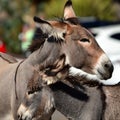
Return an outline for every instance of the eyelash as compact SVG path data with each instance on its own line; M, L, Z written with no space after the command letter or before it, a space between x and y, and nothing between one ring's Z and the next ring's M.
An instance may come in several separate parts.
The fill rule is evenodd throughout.
M67 36L66 35L66 33L63 33L63 37Z
M90 42L89 39L85 38L84 38L79 41L83 42Z

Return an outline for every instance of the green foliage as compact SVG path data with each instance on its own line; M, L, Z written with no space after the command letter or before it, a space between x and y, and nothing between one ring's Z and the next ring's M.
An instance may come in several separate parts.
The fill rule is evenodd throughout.
M86 16L94 16L99 19L104 20L115 20L116 18L112 2L112 0L72 0L73 4L73 7L75 11L77 16L85 17ZM46 4L45 11L47 17L51 18L55 15L56 16L61 16L63 11L62 12L63 8L64 4L65 4L66 0L52 0L51 2Z
M13 18L8 20L4 22L3 21L2 27L2 31L3 35L2 33L5 42L7 46L8 51L10 51L16 53L20 53L21 49L20 48L20 41L18 39L18 34L20 33L21 29L21 24L22 26L20 19L16 18Z
M22 18L24 14L28 12L29 11L27 11L30 4L29 2L24 2L20 0L12 0L14 1L8 0L1 0L0 3L1 7L0 5L0 10L3 11L7 14L7 17L2 20L0 20L0 36L2 36L7 46L8 51L16 53L20 53L21 52L20 41L19 39L18 41L18 36L21 31L22 26L23 22Z
M45 14L46 18L50 18L54 17L58 16L56 17L61 17L62 16L62 12L64 11L62 11L64 7L64 3L66 3L62 0L51 0L51 2L47 3L46 2L45 9Z
M76 13L80 16L94 16L99 19L104 20L111 20L115 19L115 13L113 7L112 1L110 0L93 0L95 1L89 0L80 0L78 4L78 0L74 0L75 4Z

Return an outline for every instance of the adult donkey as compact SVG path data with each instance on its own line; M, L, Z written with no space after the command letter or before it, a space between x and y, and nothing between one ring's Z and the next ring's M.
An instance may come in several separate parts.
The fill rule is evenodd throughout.
M50 86L54 100L54 107L59 111L65 115L68 119L77 120L119 120L120 117L119 112L119 97L120 99L119 90L120 92L119 86L103 86L97 87L99 86L91 87L85 85L79 86L79 89L74 89L60 82L57 83ZM66 14L63 16L68 16L69 20L71 16L72 17L75 17L75 15L73 12L72 5L70 1L64 6L67 7L67 12L70 14ZM108 82L102 81L103 84L107 84L108 85L112 84L109 80ZM77 21L77 19L74 23L75 24L79 24L75 22ZM37 45L33 44L35 45L34 47ZM37 35L39 34L38 32ZM115 84L117 83L112 83ZM70 20L69 22L71 22Z
M49 97L51 95L49 102L49 103L52 102L51 104L55 104L55 106L54 107L62 112L67 116L69 117L69 114L72 118L77 119L82 119L87 120L88 118L92 120L97 120L101 118L102 111L103 105L101 101L100 103L101 99L100 90L99 91L96 87L95 89L83 86L80 90L77 91L77 95L79 94L78 98L76 100L76 95L73 95L71 92L75 93L76 90L69 87L67 87L62 83L57 83L50 86L46 86L43 91L38 91L35 93L39 96L41 96L38 100L43 99L43 101L45 101L44 98L48 99L39 95L40 94L44 93L46 90ZM71 25L69 27L72 25L75 28L68 34L72 35L70 39L75 40L76 44L78 42L81 42L78 44L81 44L83 50L85 48L88 52L88 48L90 52L86 54L91 58L89 58L89 62L87 61L84 63L89 63L92 58L92 61L94 57L92 56L94 49L89 47L93 47L94 46L98 51L98 45L96 44L92 35L82 27L79 24L78 26L78 21L76 17L75 19L75 14L73 10L71 5L72 5L71 1L68 1L65 6L64 12L64 16L65 20L61 21L59 21L63 24ZM39 25L41 24L41 22L45 24L43 25L47 24L47 27L45 28L49 28L50 27L50 23L55 24L58 26L59 26L58 21L57 23L54 21L49 21L49 23L38 18L34 18L37 23L37 27L39 27L40 31L40 33L36 33L37 36L41 36L38 39L42 38L42 41L40 41L40 47L42 43L44 46L45 39L47 35L48 38L52 36L50 35L51 36L48 35L49 31L44 29L44 27ZM22 118L28 118L32 116L30 112L31 110L27 104L31 102L28 100L26 98L23 104L22 103L18 111L18 113L21 117ZM84 71L82 71L79 69L74 68L71 70L77 70L73 73L76 75L79 71L81 74L82 75L78 74L78 76L82 76L82 78L89 79L97 80L95 76L90 74L89 68L86 69L82 66L80 66L81 69L82 67ZM73 112L74 106L71 109L70 107L65 105L68 101L68 103L73 101L72 100L77 102L78 100L78 104L76 105L79 105L78 111L82 111L83 111L81 117L79 114L79 112L78 112L77 116L73 114L71 115L71 113ZM86 108L88 113L90 112L93 113L93 114L89 114L90 115L85 117L85 110L82 109L83 105L85 109ZM38 107L38 108L44 103L40 101L38 103L37 101ZM42 114L38 114L38 116L36 114L36 118L40 118L40 115ZM33 98L31 99L34 99L35 94L34 95L34 91L32 95ZM71 36L66 36L66 34L64 34L65 39L66 38ZM81 56L79 56L81 59L83 62L83 57ZM108 68L108 64L103 67L107 67L106 71ZM92 110L87 108L91 107L94 111L94 112ZM49 112L47 111L49 110L44 110L45 113ZM95 102L96 104L96 106L92 107L94 104ZM101 81L99 82L105 83L105 81ZM64 99L66 95L66 103ZM89 66L93 63L91 63L87 66ZM109 68L110 71L112 71L112 69ZM95 112L97 113L93 116L94 113ZM58 38L54 39L57 41ZM35 44L34 49L36 49L35 46L36 46ZM74 56L75 52L74 54L70 54ZM59 29L60 35L61 33ZM90 98L89 100L89 96L91 96ZM53 99L53 103L52 101L51 99ZM35 113L39 113L39 111ZM84 72L87 71L88 73ZM43 27L43 29L40 28ZM74 58L73 62L75 60ZM81 81L80 79L79 83ZM70 99L68 98L71 98L71 101ZM49 115L48 119L50 117ZM67 40L66 43L68 42ZM37 45L38 47L38 42Z
M99 120L103 119L108 120L119 120L119 108L116 108L119 102L119 93L116 93L117 90L119 90L119 86L109 87L102 86L98 87L99 86L90 87L85 85L79 86L73 85L77 87L77 89L74 89L68 86L61 82L58 82L58 83L50 85L49 88L50 86L49 94L51 94L54 99L54 104L53 102L55 109L56 109L65 115L68 119L77 120ZM64 16L65 18L65 14L70 20L70 17L75 17L75 14L72 8L72 3L69 1L68 1L65 6ZM37 47L44 41L42 37L41 41L39 40L41 37L41 32L42 32L41 30L36 33L36 34L38 38L37 43ZM102 81L103 84L111 85L114 84L113 85L118 83L118 81L117 80L115 84L114 80L113 82L110 79L108 82ZM32 49L33 52L35 48L36 50L36 44L34 44L31 49ZM77 20L75 21L74 22L74 24L78 25ZM67 8L67 12L66 11L66 6ZM117 104L115 107L114 104ZM73 21L69 21L69 22L73 22ZM66 13L68 13L70 14L66 14ZM116 103L114 101L115 99ZM107 104L106 108L105 106ZM114 92L115 89L115 94ZM75 20L75 18L73 19ZM113 99L112 97L113 95ZM41 99L43 99L42 97ZM104 103L106 102L106 104ZM105 115L104 113L105 111Z
M111 77L113 69L113 66L111 62L104 52L99 46L92 35L84 28L79 25L71 24L75 21L68 19L71 17L76 17L71 13L69 13L68 8L69 2L67 2L67 4L65 8L65 20L61 21L45 21L35 17L34 19L37 24L37 25L42 31L45 34L46 38L44 42L40 48L34 52L26 59L24 61L11 64L9 64L5 68L2 66L3 70L1 71L0 72L0 119L5 120L6 120L5 116L9 114L9 119L11 119L18 120L17 113L18 109L22 102L26 94L27 94L27 98L31 98L31 94L28 94L28 84L34 77L35 76L39 76L39 72L40 70L48 67L52 67L57 60L63 56L64 56L64 66L68 65L70 74L75 75L82 76L87 78L96 80L100 81L103 79L107 79ZM31 118L19 118L22 119L32 119L34 114L33 113L37 110L34 110L34 111L30 117ZM38 77L35 78L40 82L42 81ZM38 99L36 96L36 100ZM30 108L33 107L32 105ZM49 105L46 106L49 107Z

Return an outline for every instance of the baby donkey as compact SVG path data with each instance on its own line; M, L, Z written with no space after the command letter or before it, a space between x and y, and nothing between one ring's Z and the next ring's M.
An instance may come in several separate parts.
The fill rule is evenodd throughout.
M34 73L32 79L28 82L27 89L25 93L24 98L18 110L18 116L19 120L49 120L54 111L54 98L51 90L49 86L49 85L53 84L58 81L63 80L61 81L68 83L69 85L69 82L65 81L69 73L68 72L69 66L67 65L65 65L65 57L63 54L59 59L58 58L54 64L49 66L45 69L44 70L42 66L43 65L39 66L40 71L34 71Z

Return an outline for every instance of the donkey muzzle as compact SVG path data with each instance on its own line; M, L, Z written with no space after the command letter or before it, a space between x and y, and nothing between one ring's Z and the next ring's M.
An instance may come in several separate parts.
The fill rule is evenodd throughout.
M112 77L112 75L114 68L112 63L108 57L104 54L104 55L101 56L99 60L98 65L96 65L96 72L95 72L98 76L100 79L105 80L106 80Z

